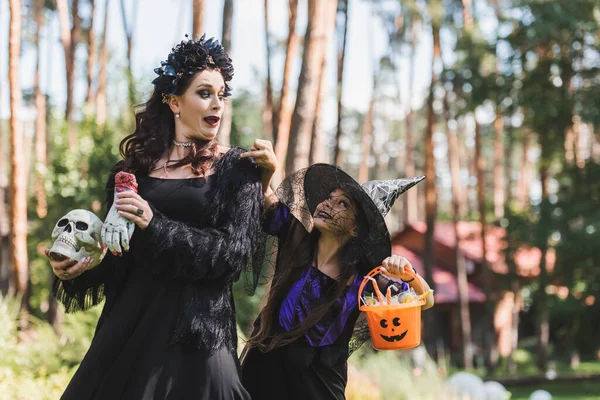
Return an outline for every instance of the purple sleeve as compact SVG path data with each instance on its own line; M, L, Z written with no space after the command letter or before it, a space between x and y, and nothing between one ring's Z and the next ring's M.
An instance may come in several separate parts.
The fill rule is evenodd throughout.
M279 201L274 209L274 210L269 212L266 217L265 221L263 225L263 229L267 234L272 235L278 235L282 231L283 227L287 224L290 219L291 215L290 209L284 204Z

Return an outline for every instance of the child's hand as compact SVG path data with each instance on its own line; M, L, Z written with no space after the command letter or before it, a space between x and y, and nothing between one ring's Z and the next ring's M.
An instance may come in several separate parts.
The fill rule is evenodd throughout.
M387 258L383 261L381 270L382 274L388 276L400 279L404 281L411 282L414 278L414 270L412 266L408 260L404 257L393 255Z

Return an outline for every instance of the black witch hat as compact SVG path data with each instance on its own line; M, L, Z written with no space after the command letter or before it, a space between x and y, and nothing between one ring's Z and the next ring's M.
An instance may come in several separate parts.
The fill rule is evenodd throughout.
M374 180L360 184L340 168L329 164L314 164L287 177L278 189L277 194L280 200L288 206L296 218L303 224L307 231L311 231L313 226L312 217L318 204L327 199L330 193L337 188L341 189L355 201L364 213L368 227L368 233L361 247L368 254L363 254L372 269L380 265L383 260L391 255L391 240L384 218L391 208L398 197L409 189L426 178L425 176L414 178L404 178L388 180Z

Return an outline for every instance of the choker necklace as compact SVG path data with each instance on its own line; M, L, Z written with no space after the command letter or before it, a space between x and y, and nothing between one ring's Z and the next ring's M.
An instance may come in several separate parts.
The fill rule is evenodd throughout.
M175 146L184 147L191 147L195 144L192 142L180 142L174 139L173 138L173 143Z

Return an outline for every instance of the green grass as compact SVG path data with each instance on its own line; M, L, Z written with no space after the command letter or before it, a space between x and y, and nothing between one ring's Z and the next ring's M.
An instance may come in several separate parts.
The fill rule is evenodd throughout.
M528 400L531 394L536 390L545 390L552 394L552 400L596 400L600 399L600 382L587 382L567 383L554 382L528 386L522 386L506 387L512 394L511 400Z

